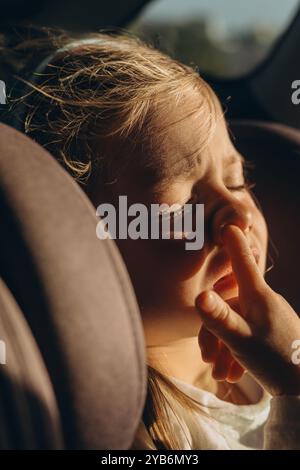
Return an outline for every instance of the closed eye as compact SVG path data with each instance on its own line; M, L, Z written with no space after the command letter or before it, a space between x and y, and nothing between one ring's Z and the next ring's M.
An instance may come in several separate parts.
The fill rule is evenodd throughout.
M233 191L237 191L248 190L248 191L255 187L255 183L243 183L242 185L234 186L227 186L227 189Z

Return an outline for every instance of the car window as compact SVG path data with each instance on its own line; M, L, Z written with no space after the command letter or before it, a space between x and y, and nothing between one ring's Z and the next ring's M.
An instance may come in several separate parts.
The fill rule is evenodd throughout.
M282 34L289 24L299 6L299 0L198 0L156 0L147 5L129 29L140 37L185 63L191 65L199 66L200 70L220 77L237 77L250 71L263 60L278 37Z

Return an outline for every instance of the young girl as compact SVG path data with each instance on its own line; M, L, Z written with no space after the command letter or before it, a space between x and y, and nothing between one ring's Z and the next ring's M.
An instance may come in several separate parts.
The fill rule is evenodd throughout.
M294 346L300 338L300 320L287 302L267 285L263 277L267 248L267 230L264 218L253 199L244 177L244 160L232 144L218 99L211 89L195 71L133 38L95 34L81 38L46 33L45 38L26 41L10 50L2 46L2 58L7 58L11 68L26 78L28 87L17 90L24 98L12 112L18 126L52 153L77 180L96 207L104 201L117 206L118 196L127 195L129 204L142 203L149 207L151 203L168 204L203 203L205 208L205 242L201 250L187 251L183 240L165 239L116 240L125 261L139 302L146 342L148 373L148 394L143 416L132 449L300 449L300 367L293 358Z

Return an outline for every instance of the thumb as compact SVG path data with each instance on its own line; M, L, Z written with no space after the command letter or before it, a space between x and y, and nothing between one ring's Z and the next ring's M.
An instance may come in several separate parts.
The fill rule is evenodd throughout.
M236 312L214 291L204 291L196 298L196 306L204 325L207 329L221 340L230 348L237 349L241 339L251 336L251 331L249 326L243 317L242 317Z

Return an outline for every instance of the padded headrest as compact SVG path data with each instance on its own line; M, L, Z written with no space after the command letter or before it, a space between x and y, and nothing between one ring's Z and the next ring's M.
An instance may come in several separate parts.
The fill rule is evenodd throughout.
M266 276L270 285L290 302L296 310L300 312L299 275L300 257L299 243L300 235L300 131L281 124L250 121L232 121L230 127L235 145L244 156L255 165L251 172L252 178L256 183L254 191L263 210L268 225L270 237L278 253L270 245L270 252L274 260L274 267Z
M32 331L41 352L53 385L60 413L67 448L124 449L130 447L142 413L146 394L146 371L144 337L141 321L135 298L125 267L114 242L110 240L100 241L96 236L97 219L93 208L77 184L64 172L56 161L36 143L6 125L0 124L0 263L1 275L20 307Z

